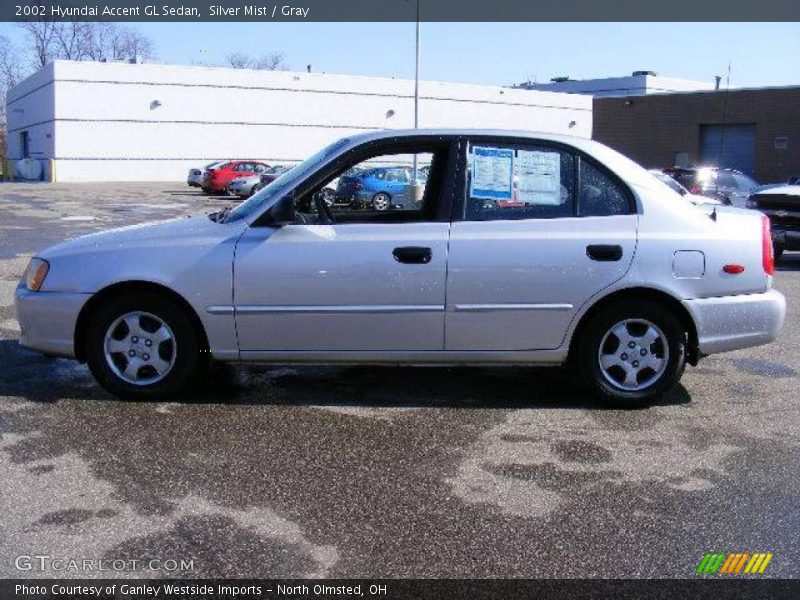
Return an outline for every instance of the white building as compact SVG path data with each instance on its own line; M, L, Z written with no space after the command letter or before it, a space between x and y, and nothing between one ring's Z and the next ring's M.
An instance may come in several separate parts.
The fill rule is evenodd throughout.
M547 83L524 82L513 87L519 89L590 95L596 97L640 96L652 94L711 90L715 88L715 83L660 76L652 71L634 71L631 76L576 80L565 77L555 77Z
M271 164L297 162L338 137L379 128L413 128L414 82L409 80L287 72L276 72L168 65L56 61L7 91L8 155L12 163L26 157L39 160L44 168L43 178L59 181L176 181L185 178L188 169L219 159L259 159ZM495 87L444 83L420 82L419 127L483 127L548 131L591 137L593 108L589 97Z

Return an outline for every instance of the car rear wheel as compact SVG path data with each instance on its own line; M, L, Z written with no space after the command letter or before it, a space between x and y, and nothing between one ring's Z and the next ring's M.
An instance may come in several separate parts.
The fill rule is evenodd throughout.
M380 211L384 211L389 209L391 205L391 199L389 195L381 192L375 195L372 201L372 205L374 209Z
M188 390L206 361L198 333L184 310L173 301L151 292L137 292L114 298L102 305L92 317L86 339L86 355L89 368L100 385L114 395L124 399L149 399L174 395Z
M667 308L656 303L636 300L612 304L602 309L587 323L577 347L577 366L583 382L606 404L627 408L643 406L656 399L679 381L685 367L686 334L678 318Z

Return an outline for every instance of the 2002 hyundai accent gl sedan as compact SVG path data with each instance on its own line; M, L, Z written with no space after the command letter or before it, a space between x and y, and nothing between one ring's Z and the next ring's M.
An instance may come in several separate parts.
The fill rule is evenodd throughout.
M595 394L607 402L630 406L652 400L678 382L687 361L695 365L701 356L773 341L784 320L785 300L772 286L773 260L768 220L755 211L702 209L689 204L631 160L593 141L565 136L502 131L411 130L370 133L340 140L299 164L235 209L88 235L45 250L33 258L16 294L23 346L87 362L98 383L122 398L147 398L177 393L198 379L209 360L278 363L347 363L527 365L573 364ZM368 208L332 211L318 192L347 169L385 164L408 164L429 173L413 190L416 201L402 209L379 211Z

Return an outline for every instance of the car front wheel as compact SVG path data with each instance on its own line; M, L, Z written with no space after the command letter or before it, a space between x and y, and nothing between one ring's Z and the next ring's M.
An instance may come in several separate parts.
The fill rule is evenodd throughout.
M686 334L680 322L670 310L656 303L636 300L612 304L602 309L591 318L578 341L577 366L582 379L593 392L605 403L621 407L630 408L646 405L660 396L678 382L685 368L686 352Z
M118 296L103 304L94 314L86 336L86 354L88 366L98 383L109 392L123 399L148 399L166 397L187 391L206 361L198 333L186 313L176 302L151 292L136 292L122 296Z

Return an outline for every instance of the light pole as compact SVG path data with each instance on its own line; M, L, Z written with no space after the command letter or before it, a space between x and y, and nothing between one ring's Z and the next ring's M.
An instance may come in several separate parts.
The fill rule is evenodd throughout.
M416 0L416 28L415 51L415 77L414 100L414 129L418 129L419 125L419 79L420 57L420 6L421 0ZM418 157L415 152L413 160L413 177L415 196L421 196L421 191L418 181ZM422 198L416 198L418 201Z

